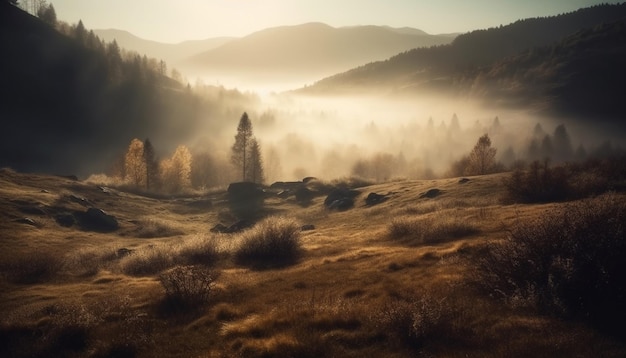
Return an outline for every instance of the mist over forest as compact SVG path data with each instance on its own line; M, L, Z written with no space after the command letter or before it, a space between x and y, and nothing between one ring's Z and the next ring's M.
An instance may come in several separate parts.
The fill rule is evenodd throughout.
M553 17L522 20L513 24L459 35L429 35L419 30L367 27L336 29L320 24L275 28L240 39L224 38L164 47L123 34L125 43L165 56L178 50L181 64L195 63L184 71L130 48L121 48L116 39L104 42L86 23L68 24L50 16L51 5L42 4L34 17L3 1L3 47L12 49L3 59L2 114L4 125L0 165L26 171L40 171L62 174L123 176L122 163L132 139L150 140L159 159L168 159L181 144L191 152L195 170L212 179L195 181L202 187L221 186L237 179L236 169L229 162L240 116L247 112L260 147L266 182L298 180L310 176L328 180L355 175L380 182L399 178L422 179L472 174L457 168L481 136L488 133L501 171L525 161L549 159L554 163L604 156L623 151L623 105L615 78L623 78L624 36L623 16L626 5L603 5ZM223 81L232 73L243 70L247 77L266 76L258 92L215 85L198 66L203 63L216 71L222 66ZM292 91L268 93L267 88L280 88L286 77L296 82L316 71L328 72L333 58L346 59L335 68L363 65L354 69ZM287 50L268 51L264 58L252 57L271 44L274 49L307 43L307 35L329 45L331 50L315 55L299 52L297 57L280 54ZM378 35L369 54L355 47L350 54L340 52L347 44L371 40ZM584 89L592 77L594 86L607 79L605 88L589 93L589 103L582 104ZM421 45L380 62L380 57L417 42ZM557 135L566 136L566 149L553 149ZM566 104L586 110L574 113L562 109ZM199 53L191 56L191 45L197 45ZM600 56L611 60L598 67ZM219 70L214 78L219 83Z

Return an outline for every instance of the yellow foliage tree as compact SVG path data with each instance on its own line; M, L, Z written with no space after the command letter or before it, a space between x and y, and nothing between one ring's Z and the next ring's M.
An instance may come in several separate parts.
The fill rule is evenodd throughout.
M131 141L125 157L125 180L136 186L144 185L146 178L146 164L144 158L144 145L142 141L136 138Z
M164 190L171 192L178 192L185 188L191 187L191 169L192 157L188 148L183 145L179 145L171 158L162 160L160 164L160 176Z

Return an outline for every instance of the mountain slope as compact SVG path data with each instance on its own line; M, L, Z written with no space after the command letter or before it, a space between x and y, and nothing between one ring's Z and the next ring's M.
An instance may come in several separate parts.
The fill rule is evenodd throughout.
M296 77L309 80L321 75L327 75L375 60L386 58L399 52L418 47L449 43L453 38L449 35L429 35L417 29L395 29L387 27L365 26L334 28L321 23L310 23L302 25L278 27L263 30L190 58L187 62L193 69L208 71L214 73L243 73L247 76L268 75L291 78Z
M508 56L513 56L532 47L549 45L582 29L591 28L602 23L617 21L626 16L626 4L620 5L604 5L580 10L571 13L545 18L537 18L521 20L506 26L484 30L479 30L457 36L450 45L415 49L396 55L384 61L375 62L320 80L313 86L308 87L307 92L312 93L318 90L323 91L359 89L383 85L389 87L423 86L428 90L433 82L440 84L442 78L449 78L454 75L492 64Z
M219 37L200 40L185 41L175 44L165 43L143 39L127 31L115 29L102 29L98 30L94 30L95 35L108 42L115 40L122 47L129 50L135 51L142 55L146 55L158 59L162 59L171 65L176 65L180 60L185 59L193 55L213 49L235 39L231 37Z
M374 62L322 80L297 92L306 94L351 93L366 91L413 94L433 91L447 95L478 98L491 104L497 103L518 106L532 106L541 111L598 115L615 119L623 110L618 83L624 79L623 63L626 44L623 21L626 16L626 3L618 5L601 5L553 17L521 20L503 27L474 31L457 37L450 45L416 49L397 55L385 61ZM589 93L590 88L594 89L595 95Z

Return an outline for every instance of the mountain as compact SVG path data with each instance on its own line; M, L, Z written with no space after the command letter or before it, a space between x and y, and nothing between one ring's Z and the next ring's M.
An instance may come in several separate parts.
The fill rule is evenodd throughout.
M330 94L370 92L413 95L421 93L438 93L448 96L478 99L487 103L532 109L550 114L598 116L614 120L626 113L622 100L626 43L624 20L626 16L626 3L617 5L600 5L557 16L520 20L506 26L475 31L458 36L448 45L415 49L394 56L384 61L375 62L323 79L295 93L326 95Z
M398 29L378 26L361 26L336 28L320 23L308 23L300 25L269 28L235 40L216 48L189 58L186 64L195 71L221 75L230 75L248 78L298 81L302 83L345 70L361 64L385 58L409 49L450 43L454 37L450 35L430 35L417 29L405 28Z
M126 49L138 52L139 54L158 59L162 59L172 66L176 66L180 61L193 55L213 49L229 42L235 39L234 37L219 37L200 40L186 41L175 44L165 43L143 39L127 31L115 29L101 29L93 31L97 36L108 42L116 40L119 45Z
M248 100L245 96L218 89L214 100L201 97L179 83L165 76L140 56L122 58L119 47L94 40L83 27L80 33L77 26L69 35L61 34L50 26L7 2L0 1L0 46L3 50L0 63L0 167L10 167L19 171L74 174L80 176L103 172L125 151L131 139L149 137L159 153L167 152L197 136L201 129L217 134L222 125L216 119L243 112Z

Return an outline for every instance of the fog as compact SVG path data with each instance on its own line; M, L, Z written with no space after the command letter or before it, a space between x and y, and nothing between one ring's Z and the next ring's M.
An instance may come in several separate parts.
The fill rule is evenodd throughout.
M269 93L261 96L257 105L245 109L252 121L254 134L261 145L267 183L296 180L309 176L327 180L360 174L378 182L402 178L423 179L454 175L451 171L452 164L469 154L480 136L488 133L497 151L497 159L506 168L521 160L544 159L529 157L529 147L533 139L539 143L548 135L552 135L559 124L565 124L573 151L583 144L587 153L607 140L619 145L619 140L603 136L593 137L589 129L555 119L543 118L527 111L490 108L469 100L452 100L434 96L395 97L383 95L343 96L305 96L292 93ZM224 123L222 130L211 135L200 129L201 135L190 139L189 144L194 151L207 151L224 161L228 160L240 114L235 117L219 119ZM374 163L375 172L358 170L358 162Z

